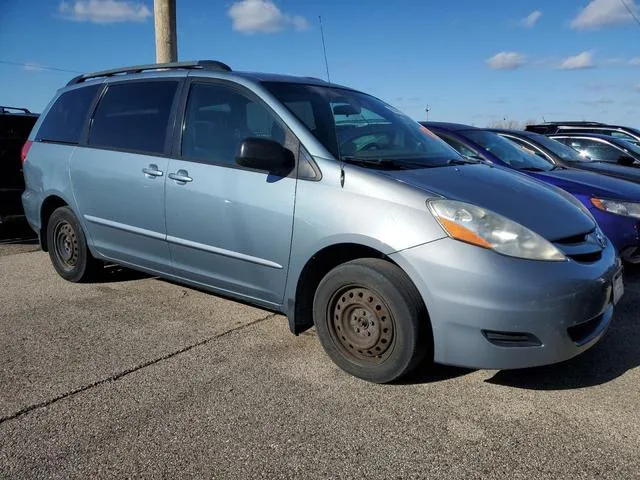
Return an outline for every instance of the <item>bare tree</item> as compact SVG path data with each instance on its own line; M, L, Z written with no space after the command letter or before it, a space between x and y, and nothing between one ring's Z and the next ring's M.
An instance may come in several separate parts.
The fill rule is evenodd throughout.
M508 129L513 130L524 130L527 125L537 123L536 119L530 119L524 122L518 121L519 120L509 119L505 118L505 119L492 122L489 127L492 128Z
M505 120L500 120L492 122L490 126L490 128L513 129L523 129L521 128L522 126L520 121L508 119L503 119Z

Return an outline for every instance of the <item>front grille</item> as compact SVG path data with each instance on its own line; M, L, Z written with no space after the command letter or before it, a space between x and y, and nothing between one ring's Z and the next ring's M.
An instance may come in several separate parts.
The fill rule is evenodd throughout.
M590 232L586 232L588 233L584 233L567 237L562 238L553 242L559 244L568 245L577 244L585 242Z
M600 260L602 256L602 252L594 252L590 253L580 254L569 255L569 257L578 262L583 263L591 263Z
M577 262L584 263L592 263L598 261L602 258L602 252L605 246L599 242L597 233L594 228L593 230L557 239L552 242L567 257Z

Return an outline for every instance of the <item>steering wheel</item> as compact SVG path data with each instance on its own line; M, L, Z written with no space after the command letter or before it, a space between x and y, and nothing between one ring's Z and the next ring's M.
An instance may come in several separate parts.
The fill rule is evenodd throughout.
M376 142L370 142L359 149L359 151L378 150L379 150L383 149L382 145Z
M384 134L392 136L394 132L394 127L390 125L369 125L365 127L360 127L354 128L344 132L339 136L339 140L341 144L345 144L351 141L355 140L360 137L371 135L380 134Z

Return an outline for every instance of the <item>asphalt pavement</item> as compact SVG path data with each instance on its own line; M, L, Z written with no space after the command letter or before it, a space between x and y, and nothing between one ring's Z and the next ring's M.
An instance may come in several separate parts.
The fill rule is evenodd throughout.
M296 337L288 332L285 317L123 269L111 268L100 283L73 285L56 276L46 253L40 251L27 228L0 228L0 479L27 478L379 478L384 479L439 478L527 479L640 478L640 268L626 270L626 292L606 337L583 355L558 365L518 371L479 371L424 365L401 385L373 385L346 375L328 360L312 330Z

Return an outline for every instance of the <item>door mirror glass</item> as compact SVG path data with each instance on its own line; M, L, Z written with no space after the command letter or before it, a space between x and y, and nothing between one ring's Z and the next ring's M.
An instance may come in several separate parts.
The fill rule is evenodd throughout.
M242 141L236 161L239 165L244 167L276 173L287 173L292 170L295 164L294 156L292 152L273 140L263 138L249 137Z
M635 164L635 160L632 157L624 155L619 157L617 163L621 165L627 166L631 166Z

